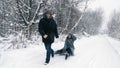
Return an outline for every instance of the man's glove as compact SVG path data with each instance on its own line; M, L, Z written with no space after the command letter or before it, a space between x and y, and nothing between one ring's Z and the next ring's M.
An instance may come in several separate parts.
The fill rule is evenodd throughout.
M58 34L56 37L57 38L59 38Z

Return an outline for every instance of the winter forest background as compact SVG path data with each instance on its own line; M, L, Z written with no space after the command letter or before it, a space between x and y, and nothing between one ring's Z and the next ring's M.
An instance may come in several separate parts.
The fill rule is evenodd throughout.
M85 36L87 37L102 34L106 34L116 39L120 40L120 12L113 11L111 16L110 17L109 21L107 21L107 25L106 28L108 29L102 29L102 27L104 23L104 16L103 18L104 12L102 8L101 8L94 10L88 9L89 7L89 3L92 3L91 0L0 0L0 49L5 49L3 50L12 49L16 49L29 47L31 45L37 44L40 42L41 38L39 33L38 32L38 23L42 16L45 11L50 10L52 13L56 21L58 26L59 34L61 35L60 39L62 40L63 36L69 32L71 32L75 34L80 38L81 36Z

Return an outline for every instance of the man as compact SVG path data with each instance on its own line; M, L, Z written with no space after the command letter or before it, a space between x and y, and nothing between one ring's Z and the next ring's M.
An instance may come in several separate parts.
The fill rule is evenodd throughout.
M40 20L39 25L39 31L42 37L42 41L44 42L45 48L47 52L46 54L46 58L45 65L47 65L50 61L50 56L54 57L54 52L52 48L51 49L51 45L54 41L54 37L58 38L59 37L58 34L57 25L55 21L52 16L51 12L50 11L46 11L48 12L45 12L42 19Z

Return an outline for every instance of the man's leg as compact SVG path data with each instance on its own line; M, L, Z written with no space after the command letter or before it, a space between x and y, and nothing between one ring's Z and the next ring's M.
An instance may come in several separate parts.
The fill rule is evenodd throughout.
M51 50L51 54L53 58L54 56L54 51L51 47L50 45Z
M46 59L45 63L49 63L50 60L51 48L50 49L51 45L50 44L46 44L45 42L45 47L47 52L46 55Z
M49 63L50 59L50 56L51 54L53 58L54 56L54 52L52 48L51 49L51 44L49 43L50 44L45 44L45 47L47 51L46 58L46 62L44 63Z

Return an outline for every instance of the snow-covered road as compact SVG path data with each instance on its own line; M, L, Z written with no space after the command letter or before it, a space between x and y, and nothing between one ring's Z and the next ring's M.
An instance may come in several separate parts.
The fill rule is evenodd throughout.
M115 40L106 36L103 36L99 35L99 36L90 37L88 38L84 37L80 39L78 39L75 43L75 47L76 47L75 51L75 55L74 57L70 57L68 60L64 60L64 56L55 55L55 57L51 59L51 60L50 64L46 66L42 63L44 63L45 56L45 52L44 47L43 45L39 46L34 46L24 49L15 50L11 50L4 52L2 52L2 56L0 58L0 68L120 68L120 41ZM56 50L62 48L64 43L62 42L57 42L53 44L53 49Z

